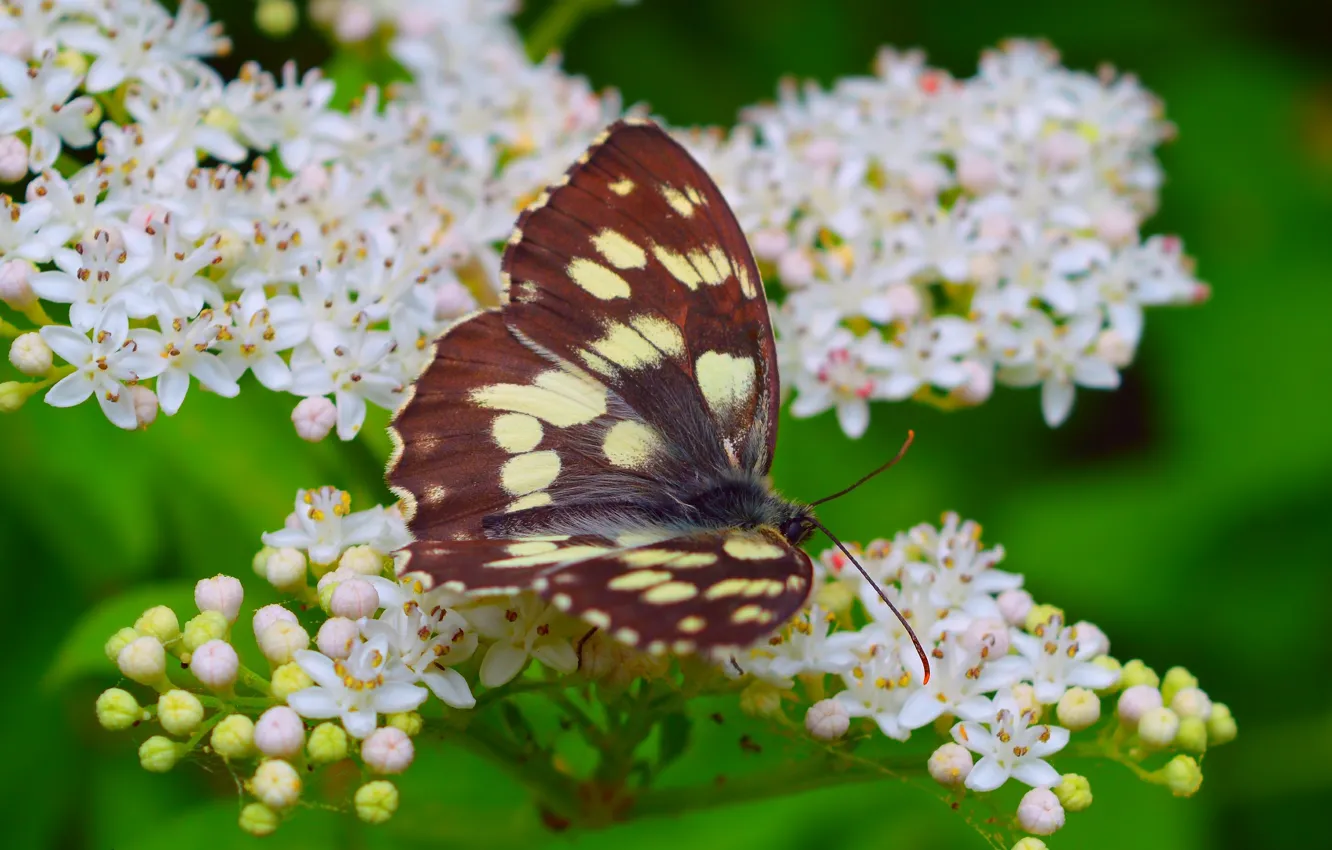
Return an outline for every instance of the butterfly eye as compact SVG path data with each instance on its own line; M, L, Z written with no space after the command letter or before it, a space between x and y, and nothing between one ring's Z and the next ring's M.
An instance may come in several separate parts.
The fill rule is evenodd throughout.
M791 545L795 546L801 544L811 533L814 527L805 517L795 517L782 523L780 530L782 534Z

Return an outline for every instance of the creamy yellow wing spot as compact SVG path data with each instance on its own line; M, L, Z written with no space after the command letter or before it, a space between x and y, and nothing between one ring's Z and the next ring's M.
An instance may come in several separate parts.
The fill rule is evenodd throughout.
M669 572L654 570L636 570L613 577L606 585L610 590L629 591L644 590L669 581L673 575Z
M728 419L737 407L745 403L754 394L756 371L754 361L747 357L741 357L718 351L709 351L699 356L696 362L695 375L709 408L719 419Z
M621 627L614 632L614 637L621 642L630 645L636 645L640 637L637 631L631 628L625 627Z
M683 554L672 550L660 549L642 549L635 551L625 552L620 557L621 561L631 568L641 568L662 565L682 556Z
M482 408L529 414L557 427L564 428L592 421L606 412L606 388L586 375L563 369L552 369L538 374L531 385L505 383L479 387L470 393L470 400Z
M701 250L693 250L688 255L688 260L697 270L701 279L711 285L721 284L726 278L726 274L714 264L712 256Z
M504 510L507 512L514 512L549 505L553 503L553 498L548 492L542 491L537 491L517 499L509 503Z
M714 245L709 248L709 257L712 263L722 277L722 281L730 277L733 272L732 264L729 258L723 249L718 245Z
M635 183L626 176L615 182L608 184L608 188L617 195L624 197L630 194L635 189Z
M728 538L723 545L724 551L733 557L743 560L770 560L784 557L787 551L775 544L752 537L734 536Z
M698 588L692 583L677 581L671 581L651 588L642 594L642 599L651 604L672 604L688 600L698 595ZM635 572L626 575L634 575L639 574Z
M784 586L782 582L775 579L751 579L749 585L744 590L743 595L747 597L769 596L774 597L779 596L783 591Z
M586 622L595 627L601 629L605 629L609 628L611 621L609 615L598 609L586 609L580 613L581 618Z
M751 299L756 297L758 293L758 289L754 281L750 278L748 270L744 263L737 263L735 266L738 279L744 296Z
M625 468L642 469L662 445L657 434L651 427L639 422L626 420L618 422L606 432L603 443L603 451L608 460L615 466Z
M523 541L506 545L505 552L511 556L519 556L539 554L555 551L559 548L555 542L533 540L535 541Z
M697 269L681 254L665 247L653 244L653 255L674 278L691 290L696 290L702 280Z
M543 430L540 420L530 415L519 413L507 413L497 417L492 423L492 437L497 445L511 455L530 451L536 448L543 436Z
M433 484L426 487L422 495L421 500L425 505L430 506L438 505L443 502L447 495L447 489L437 484Z
M742 578L728 578L715 583L704 592L704 599L713 600L742 594L749 585L749 580Z
M678 630L687 634L696 634L701 631L706 627L706 620L702 616L696 615L690 615L680 619L677 623Z
M563 612L567 612L573 607L573 600L569 595L562 593L555 593L551 598L551 603L559 610Z
M642 268L646 265L647 256L644 249L617 231L610 229L604 229L592 237L592 241L597 250L606 260L619 269Z
M533 492L546 489L558 476L561 466L559 455L553 449L516 455L509 459L501 468L500 478L503 489L511 496L523 496Z
M622 368L634 370L652 367L659 363L663 357L663 353L639 331L627 325L609 320L605 325L605 336L591 343L590 348L598 356Z
M629 297L631 290L628 283L614 271L586 258L574 258L565 270L572 281L587 292L602 300L609 300Z
M555 551L507 558L487 563L492 567L518 567L539 566L549 564L557 564L574 563L607 554L611 550L605 547L588 545L575 545L561 548Z
M641 314L630 318L630 325L654 346L668 356L681 357L685 352L685 343L682 331L676 324L660 316Z
M706 204L706 200L698 190L692 186L686 186L684 193L689 200L696 205L701 206Z
M675 212L683 217L687 218L691 217L694 211L694 205L683 193L666 184L662 184L659 188L662 195Z
M733 623L738 624L753 622L766 623L772 620L774 615L766 609L758 605L751 604L740 607L731 614L731 619Z

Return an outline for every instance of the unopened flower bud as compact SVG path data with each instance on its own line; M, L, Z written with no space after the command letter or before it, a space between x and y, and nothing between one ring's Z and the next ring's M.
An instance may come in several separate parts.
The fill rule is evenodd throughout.
M1036 604L1029 610L1023 624L1025 630L1032 633L1037 633L1038 629L1048 628L1057 623L1062 624L1065 620L1064 612L1058 607L1047 604Z
M1196 689L1199 683L1196 677L1183 667L1176 666L1169 669L1163 678L1161 688L1163 699L1167 705L1171 705L1177 693L1185 689Z
M42 376L51 369L53 361L53 352L39 333L27 332L16 337L10 347L9 358L12 365L21 373L28 376Z
M282 39L291 34L299 21L299 12L292 0L260 0L254 14L255 27L270 38Z
M1221 703L1213 703L1210 715L1206 721L1209 744L1213 746L1228 743L1234 740L1237 735L1237 725L1228 706Z
M391 714L386 717L387 725L401 730L410 737L415 737L421 732L424 726L424 719L418 711L410 711Z
M139 684L154 687L165 683L165 651L163 645L157 638L149 636L141 636L125 646L117 656L117 664L122 674Z
M1117 705L1117 712L1122 722L1134 729L1145 714L1150 711L1161 708L1163 704L1160 692L1156 688L1146 685L1135 685L1125 690L1120 696Z
M338 567L358 575L370 577L381 575L384 571L384 557L370 546L363 544L351 547L344 552L338 562Z
M1062 776L1061 782L1052 789L1061 804L1066 812L1081 812L1090 806L1093 799L1088 780L1083 776L1073 773L1067 773Z
M435 297L434 312L436 321L445 321L458 318L476 309L477 304L475 299L467 288L457 281L446 281L437 288Z
M315 727L310 734L307 746L307 755L313 764L324 764L340 761L348 756L348 735L341 725L329 722L324 722Z
M120 688L110 688L98 696L96 703L96 715L99 723L102 727L111 731L119 731L130 728L147 717L147 713L130 693Z
M1140 660L1134 659L1125 663L1122 668L1120 683L1126 690L1136 685L1145 685L1155 689L1160 686L1160 679L1156 672Z
M288 663L294 659L294 653L309 648L309 635L299 624L280 619L266 628L258 637L259 648L272 665L277 666Z
M201 612L208 611L216 611L222 614L230 624L235 622L244 597L243 588L239 580L233 577L220 574L211 578L203 579L196 583L194 596L196 604Z
M264 566L265 570L264 576L276 589L285 591L306 585L307 565L305 554L295 548L285 547L273 551L267 559Z
M961 641L964 648L971 652L978 653L983 659L992 660L1000 658L1008 653L1010 646L1010 637L1008 627L1003 621L994 618L978 617L972 621L964 632Z
M1184 797L1191 796L1199 790L1203 777L1200 767L1195 759L1186 755L1176 755L1161 771L1161 775L1166 785L1175 796Z
M823 699L810 706L805 715L805 728L815 739L826 741L835 740L845 735L849 727L849 714L843 703L834 699Z
M339 582L330 599L329 609L334 616L345 617L353 620L372 615L379 607L378 593L370 583L358 578Z
M359 634L359 630L355 622L349 619L341 617L332 617L322 624L316 636L316 644L319 651L328 657L339 660L346 659L350 654Z
M27 148L23 141L14 135L7 135L0 138L0 182L11 183L20 181L28 175L29 158Z
M960 185L969 192L975 195L983 195L998 185L999 172L994 162L985 154L965 150L958 154L956 165L956 176Z
M380 774L395 774L403 772L414 760L414 746L410 738L403 730L390 726L377 729L364 740L361 746L361 757L370 769Z
M224 615L216 611L205 611L187 621L182 631L181 646L184 651L192 657L193 653L210 641L225 639L229 629L229 624Z
M231 714L224 718L214 727L210 737L211 748L220 756L227 760L247 758L255 753L254 733L256 725L249 717L241 714Z
M1105 242L1113 246L1123 245L1136 237L1138 232L1138 217L1127 205L1115 204L1110 206L1097 215L1093 223L1097 235Z
M340 5L333 26L334 34L337 40L344 43L357 43L365 40L374 32L375 20L373 12L366 6L353 2L348 2Z
M1200 754L1204 752L1208 744L1207 724L1202 718L1195 716L1180 717L1179 727L1174 740L1174 746L1187 752Z
M1067 690L1057 703L1056 716L1060 724L1075 732L1090 727L1100 719L1101 712L1100 699L1091 691L1081 687L1074 687Z
M238 822L240 829L249 834L256 837L264 837L273 833L279 827L281 819L277 812L262 803L252 802L243 807Z
M1057 796L1050 789L1037 787L1030 790L1023 796L1018 807L1017 818L1020 827L1030 833L1043 836L1050 835L1062 828L1065 822L1064 810Z
M1023 625L1034 604L1031 594L1024 590L1015 589L1003 591L997 598L997 605L1002 616L1010 625L1019 626Z
M745 687L741 693L739 702L741 710L748 715L758 717L775 717L781 714L782 691L767 682L756 680Z
M364 822L372 824L380 824L389 820L399 807L399 793L395 785L386 780L375 780L359 787L354 796L354 805L358 818Z
M195 677L208 688L215 691L225 691L233 686L238 675L239 659L235 649L226 641L214 639L207 642L194 651L191 656L190 668Z
M184 746L163 736L155 735L144 741L138 752L141 766L146 770L157 773L164 773L170 771L180 759L184 752Z
M139 430L145 430L155 422L160 405L157 395L149 388L141 384L130 387L131 399L136 419L135 427Z
M1170 702L1170 708L1182 718L1195 717L1205 721L1209 718L1213 707L1210 699L1205 692L1196 687L1185 687L1176 692Z
M1033 685L1021 682L1012 686L1010 690L1012 696L1018 707L1019 712L1031 712L1032 722L1036 722L1042 715L1044 711L1044 707L1037 698L1035 689Z
M1097 338L1094 351L1096 357L1118 369L1126 368L1132 361L1134 354L1134 348L1127 338L1117 330L1111 328L1101 332Z
M260 764L247 786L258 800L273 809L280 810L289 807L298 801L302 790L301 778L295 769L286 761L279 759L267 759Z
M134 628L139 634L155 637L164 644L169 643L180 637L181 633L178 619L173 610L166 606L159 605L148 609L135 621Z
M1139 736L1144 743L1150 747L1161 748L1169 746L1174 740L1178 732L1180 723L1179 717L1170 709L1162 707L1148 710L1139 719L1137 730Z
M269 626L277 622L282 621L298 625L298 620L295 614L280 604L270 604L258 609L253 616L252 621L253 631L257 639Z
M973 768L972 753L957 743L949 742L938 747L930 756L928 762L928 770L934 780L947 787L961 787Z
M39 386L37 382L15 381L0 382L0 414L14 413L21 409Z
M164 730L173 735L182 736L190 734L203 721L204 709L198 697L192 693L179 689L172 689L163 694L159 699L157 705L157 716Z
M20 312L29 308L38 301L30 285L29 279L35 267L27 261L15 259L0 264L0 300L13 309Z
M279 666L273 670L271 677L271 695L276 699L284 700L292 694L313 686L314 682L297 663L293 661Z
M808 284L814 277L814 267L812 262L805 252L796 249L785 251L777 261L778 275L783 285L797 288Z
M290 758L299 754L305 742L305 732L303 723L294 710L287 706L275 706L266 710L259 718L255 725L254 738L255 747L265 755L281 758Z
M109 660L113 663L118 663L118 657L121 651L130 643L141 636L136 630L130 627L125 627L120 629L109 638L104 646L104 651Z
M1028 836L1021 839L1013 845L1012 850L1048 850L1048 846L1040 839L1032 836Z
M1080 651L1085 651L1094 656L1100 656L1109 652L1110 644L1108 636L1096 625L1087 621L1080 621L1072 625L1074 633Z
M790 238L785 228L768 227L754 233L751 244L755 254L759 259L767 261L774 261L779 257L790 247Z
M273 547L265 546L252 558L251 566L254 573L261 578L267 579L267 561L276 550Z
M994 387L994 367L970 358L960 364L965 376L963 381L950 392L956 400L968 405L978 405L986 401L992 394ZM1007 591L1011 593L1026 593L1023 591ZM1030 596L1026 595L1027 604L1030 605ZM1001 603L1001 613L1004 610Z
M309 442L319 442L327 436L336 424L337 418L336 407L332 401L322 396L314 396L303 399L294 408L291 417L297 433L300 438Z

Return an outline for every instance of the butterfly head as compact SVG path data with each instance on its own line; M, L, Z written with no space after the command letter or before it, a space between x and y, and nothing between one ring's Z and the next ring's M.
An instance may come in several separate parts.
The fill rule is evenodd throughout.
M790 515L778 524L778 528L783 537L793 546L798 547L811 536L817 526L813 518L812 510L808 506L791 503L785 506L790 511Z

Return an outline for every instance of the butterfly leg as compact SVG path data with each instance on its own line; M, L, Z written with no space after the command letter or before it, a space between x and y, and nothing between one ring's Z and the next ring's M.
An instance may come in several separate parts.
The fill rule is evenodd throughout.
M599 629L594 625L590 630L585 633L578 641L576 645L577 665L577 669L581 671L583 664L583 650L585 645Z

